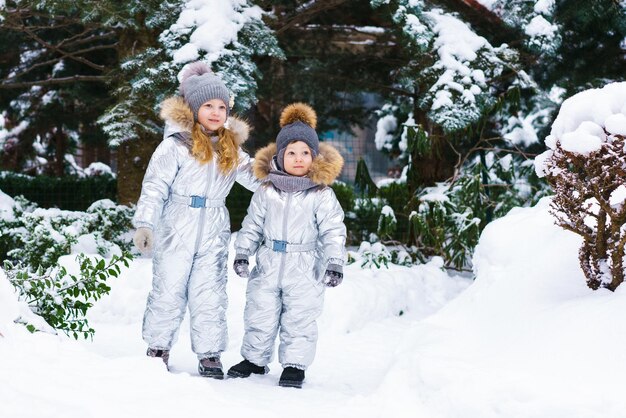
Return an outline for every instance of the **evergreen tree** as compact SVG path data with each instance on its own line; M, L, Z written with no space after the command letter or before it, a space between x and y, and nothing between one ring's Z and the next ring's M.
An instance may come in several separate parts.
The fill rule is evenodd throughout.
M218 3L211 1L177 1L161 3L148 13L145 23L147 41L142 48L127 49L119 68L115 72L119 81L116 85L116 102L98 121L107 134L111 146L119 147L120 181L119 195L121 202L135 202L139 195L140 184L151 154L162 135L163 123L158 117L158 105L167 96L175 94L178 86L178 75L187 63L198 60L207 61L216 73L222 77L234 96L236 113L246 111L256 100L257 81L261 75L254 60L255 56L270 56L282 58L282 53L272 33L262 20L263 10L247 1L233 0Z
M3 111L4 127L2 137L3 146L0 157L0 166L10 170L61 175L72 169L71 159L66 156L72 152L78 138L87 143L102 143L104 139L101 131L95 124L95 120L111 100L105 85L108 69L115 61L115 30L95 22L87 12L90 2L79 2L57 1L53 2L9 1L0 12L0 54L3 58L0 68L0 107Z

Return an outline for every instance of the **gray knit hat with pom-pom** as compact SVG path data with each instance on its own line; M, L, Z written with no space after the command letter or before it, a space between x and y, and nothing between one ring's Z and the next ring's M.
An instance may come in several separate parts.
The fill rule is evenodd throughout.
M209 65L201 61L197 61L188 65L182 74L179 90L180 94L189 105L193 112L194 120L197 120L198 111L201 106L208 101L214 99L220 99L225 103L228 117L230 110L230 94L226 86L219 76L213 73Z
M319 139L315 130L317 123L317 117L316 113L309 105L302 103L294 103L287 106L281 114L280 121L281 129L276 138L277 154L277 162L282 170L284 163L284 155L287 145L294 141L302 141L306 143L310 149L314 158L319 154Z

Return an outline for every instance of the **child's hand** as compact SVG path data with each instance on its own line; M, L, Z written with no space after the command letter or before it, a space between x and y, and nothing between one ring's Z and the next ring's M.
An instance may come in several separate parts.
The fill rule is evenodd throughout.
M134 234L133 241L135 245L139 250L142 254L146 254L152 250L153 242L153 231L149 228L143 227L139 227Z
M335 271L326 269L323 279L323 283L328 287L335 287L342 283L343 279L343 274L340 272Z
M234 263L233 264L234 271L235 271L237 275L243 278L248 278L250 273L249 272L249 263L247 259L235 259Z

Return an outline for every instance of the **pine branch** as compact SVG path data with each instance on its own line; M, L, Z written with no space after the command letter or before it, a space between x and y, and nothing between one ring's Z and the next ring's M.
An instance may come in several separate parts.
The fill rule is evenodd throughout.
M296 14L285 18L285 20L278 20L276 23L279 27L275 29L276 34L279 35L295 26L309 21L319 14L342 5L349 0L327 0L325 1L321 0L319 1L311 2L310 7L301 7L296 9Z
M109 81L111 77L105 76L76 75L74 76L59 78L51 78L43 80L24 82L16 82L5 84L4 83L0 84L0 89L19 89L37 86L62 85L78 82L101 82L105 83Z
M65 51L57 46L49 43L44 40L38 36L35 32L26 26L22 26L22 30L27 34L33 39L42 45L47 49L55 51L65 57L69 58L86 65L99 71L104 71L107 67L100 65L96 64L82 57L75 56L75 53Z

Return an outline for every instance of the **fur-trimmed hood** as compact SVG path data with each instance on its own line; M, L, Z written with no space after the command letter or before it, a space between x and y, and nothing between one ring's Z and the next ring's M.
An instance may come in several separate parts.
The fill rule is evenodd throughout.
M179 96L174 96L164 100L161 105L160 117L164 120L177 127L183 132L191 134L194 123L194 119L193 112L189 105L185 102L183 98ZM233 132L238 145L244 143L249 138L250 127L245 121L231 116L228 119L226 125L227 129Z
M320 143L319 148L319 153L314 159L308 176L314 183L322 185L329 185L339 176L344 164L344 160L336 148L329 144L325 143ZM272 168L272 160L277 150L276 143L272 143L256 152L253 167L254 175L260 180L265 180L269 175Z

